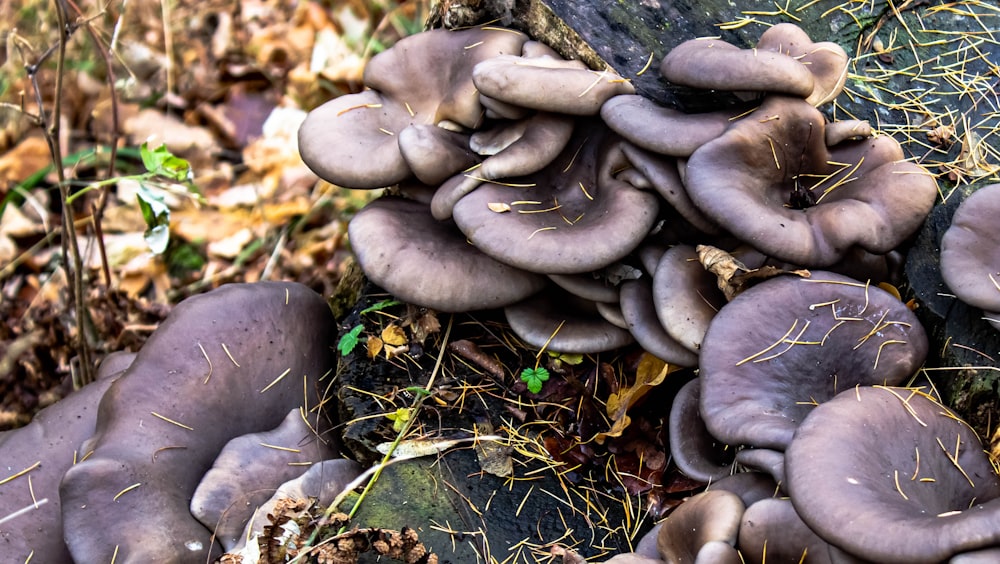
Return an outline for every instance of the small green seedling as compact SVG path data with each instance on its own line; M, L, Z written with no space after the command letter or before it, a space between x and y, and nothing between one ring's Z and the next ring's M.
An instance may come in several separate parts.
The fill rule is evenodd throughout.
M537 394L541 389L544 382L548 380L550 376L548 370L543 367L538 367L534 368L524 368L520 376L522 381L526 382L529 391Z
M339 341L337 347L342 356L346 356L351 353L360 341L360 335L364 328L363 324L359 324L353 328L342 336Z

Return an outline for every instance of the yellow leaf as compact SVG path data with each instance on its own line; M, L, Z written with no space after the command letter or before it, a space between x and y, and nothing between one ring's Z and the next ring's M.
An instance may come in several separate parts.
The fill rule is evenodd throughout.
M627 411L653 388L663 382L666 377L670 373L678 370L682 367L671 365L648 353L642 353L636 373L636 382L632 387L620 389L618 393L611 394L607 400L606 409L609 416L614 422L609 432L599 434L594 438L599 443L603 443L604 438L620 436L630 423L630 419L627 415Z
M393 346L400 346L407 343L407 338L405 333L402 328L395 324L391 324L384 328L381 333L381 339L385 344Z
M367 339L367 352L369 359L374 359L381 351L383 347L383 341L377 337L372 336Z

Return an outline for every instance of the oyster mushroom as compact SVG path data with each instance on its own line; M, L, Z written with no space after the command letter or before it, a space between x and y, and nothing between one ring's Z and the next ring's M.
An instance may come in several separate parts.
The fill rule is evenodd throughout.
M940 562L960 553L1000 546L1000 482L975 432L954 414L918 389L860 386L843 392L813 410L799 427L786 453L787 485L793 505L804 522L824 540L855 556L879 562L920 564Z
M703 342L700 358L701 413L712 436L726 443L783 451L791 441L797 426L815 406L856 385L897 384L917 372L928 351L927 337L919 321L903 303L884 290L833 273L814 271L811 278L784 276L768 279L749 289L724 306L713 319Z
M943 236L941 243L941 274L948 287L965 303L984 310L986 319L1000 331L1000 233L997 229L996 219L1000 213L1000 184L992 184L981 188L969 195L956 209L951 224Z
M101 401L94 435L79 448L90 455L67 470L60 486L64 538L76 562L178 562L205 561L220 554L208 530L189 513L192 494L219 451L232 437L276 427L291 409L318 405L321 399L312 396L325 388L318 381L334 364L329 340L337 328L325 300L304 285L263 281L256 284L231 284L181 302L147 341L127 370L111 384ZM319 417L309 422L318 435L327 431L327 422Z

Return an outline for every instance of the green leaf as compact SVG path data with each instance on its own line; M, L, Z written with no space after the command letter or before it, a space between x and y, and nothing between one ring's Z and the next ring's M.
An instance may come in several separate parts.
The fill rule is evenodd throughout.
M166 249L169 242L169 227L170 213L169 209L161 197L151 192L144 186L140 186L136 196L144 219L147 225L147 229L144 234L144 238L152 251L157 254L162 254Z
M361 311L359 315L364 315L368 313L373 312L380 311L384 309L396 305L398 305L402 302L395 300L383 300Z
M543 367L537 368L527 368L523 369L520 377L527 385L529 391L537 394L542 388L543 383L549 379L550 375L547 369Z
M337 347L342 356L346 356L352 352L359 342L360 338L360 334L364 328L363 324L359 324L343 335L339 341Z
M160 145L157 149L150 150L147 143L143 143L140 148L140 154L144 165L150 173L180 182L186 182L191 180L192 174L190 163L184 159L173 155L165 145Z

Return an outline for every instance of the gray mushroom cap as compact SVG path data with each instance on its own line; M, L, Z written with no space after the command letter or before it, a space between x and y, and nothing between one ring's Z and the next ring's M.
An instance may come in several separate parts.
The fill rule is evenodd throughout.
M1000 482L975 432L952 412L916 389L863 386L845 391L813 410L799 428L786 454L787 485L796 510L806 524L828 542L853 555L885 563L936 563L963 552L997 546L1000 536Z
M790 56L807 68L814 78L814 86L812 92L806 97L806 101L814 106L820 106L835 99L842 91L847 78L849 58L844 50L838 44L831 42L822 42L814 43L799 26L789 23L781 23L768 28L760 37L757 49L773 51Z
M686 41L672 49L663 60L660 67L661 74L671 83L703 89L733 91L775 92L799 96L804 99L813 93L814 79L808 68L793 57L777 52L755 49L742 49L718 39L710 38L701 38Z
M560 156L544 170L534 175L504 180L505 184L493 183L483 184L457 202L453 211L454 220L460 229L478 249L502 262L531 272L570 274L596 271L620 259L635 249L652 227L658 210L657 198L652 194L638 190L612 176L616 162L621 157L617 145L621 140L598 121L577 126L573 139ZM509 207L510 211L495 211L499 206Z
M887 135L828 148L824 141L824 116L803 100L779 96L768 96L756 111L733 124L723 135L699 148L688 160L684 179L688 194L703 213L732 234L770 257L808 268L831 266L855 245L875 254L885 254L899 245L920 227L938 195L935 179L919 165L904 161L900 145Z
M601 115L606 124L625 139L639 147L659 154L681 157L690 156L698 147L722 134L729 125L732 116L729 112L721 111L697 114L689 114L676 110L659 106L654 102L642 96L636 95L619 95L607 100L601 108Z
M855 385L898 384L915 373L922 363L928 350L927 336L916 317L902 302L883 290L833 273L813 271L811 279L785 276L768 279L743 292L719 311L706 333L700 357L701 413L712 435L729 444L785 450L797 426L816 405Z
M30 560L42 562L71 562L70 553L62 539L62 525L59 485L63 475L75 462L84 456L78 446L95 431L98 406L101 398L114 381L119 370L112 370L117 361L113 359L108 365L102 364L100 371L109 373L37 413L29 424L20 428L0 433L0 481L0 517L6 517L20 510L28 512L0 526L0 546L11 562L26 562ZM132 361L127 354L116 359ZM17 478L9 479L24 470L29 470Z
M712 319L726 302L724 297L718 289L715 277L706 271L699 261L697 251L688 245L677 245L666 251L661 258L653 275L653 295L656 314L666 332L679 343L695 354L700 354L703 339Z
M658 535L658 550L665 561L673 563L686 562L729 564L738 564L740 559L735 547L741 520L745 507L740 498L731 492L710 490L693 496L677 507L665 520Z
M972 306L991 312L1000 311L1000 232L997 228L997 219L1000 215L1000 184L992 184L981 188L972 193L956 209L951 224L943 236L941 244L941 273L945 282L958 298Z
M746 563L753 564L765 564L769 562L801 562L805 558L808 562L818 564L862 564L867 561L840 554L831 555L831 546L808 527L797 514L790 499L769 498L758 501L748 506L741 523L739 535L739 547Z
M631 343L634 339L629 332L610 323L598 314L593 304L564 293L544 292L505 308L504 312L509 325L515 334L531 346L556 352L575 353L596 353L621 347Z
M528 297L545 286L545 278L501 263L487 256L468 243L451 222L439 222L431 217L428 206L401 198L383 197L368 204L350 222L348 231L352 247L363 270L371 280L403 301L445 312L465 311L503 307Z
M665 331L656 314L652 285L648 278L626 281L621 284L620 295L621 310L628 329L643 348L655 356L669 363L686 367L697 366L698 356L687 349Z
M269 431L244 435L229 440L194 492L190 506L192 514L214 533L224 549L229 550L238 544L244 529L257 507L266 501L280 485L301 475L308 469L308 465L336 456L336 450L315 436L297 408L290 411L279 426Z
M670 452L674 463L683 474L695 480L708 483L715 483L728 477L733 471L733 457L735 448L726 446L715 439L707 430L699 412L700 382L696 377L681 387L674 397L669 414L668 427Z
M494 57L477 64L473 74L475 85L485 96L517 106L539 110L574 115L597 115L605 101L616 95L634 93L634 86L612 70L592 71L579 61L564 60L548 47L537 43L528 43L537 47L539 52L531 52L521 56L505 55Z

